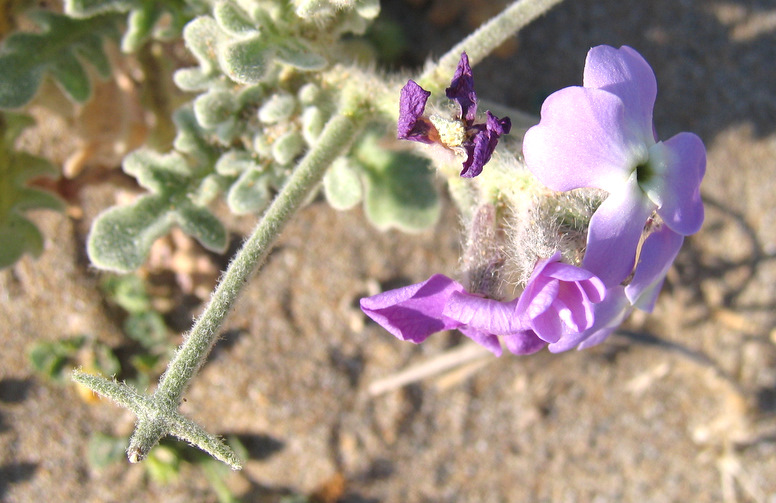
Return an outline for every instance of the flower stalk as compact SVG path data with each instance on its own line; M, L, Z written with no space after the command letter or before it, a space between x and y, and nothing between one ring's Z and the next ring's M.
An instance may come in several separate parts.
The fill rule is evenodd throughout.
M420 85L433 92L437 92L446 86L449 77L455 72L462 51L467 53L472 66L477 64L496 49L510 37L515 35L518 31L564 0L518 0L512 4L453 47L446 54L442 56L437 64L427 69L417 80Z
M75 381L133 411L139 417L127 451L130 462L141 462L164 435L172 434L193 444L236 469L242 467L239 459L223 442L180 414L177 410L184 392L205 361L220 332L220 328L243 287L256 269L263 263L273 244L292 216L301 206L311 192L319 183L330 164L345 151L357 134L361 118L348 109L328 122L317 145L302 160L284 187L272 203L252 234L230 264L203 313L197 321L169 364L155 393L149 397L143 396L127 385L90 375L77 370L73 377Z

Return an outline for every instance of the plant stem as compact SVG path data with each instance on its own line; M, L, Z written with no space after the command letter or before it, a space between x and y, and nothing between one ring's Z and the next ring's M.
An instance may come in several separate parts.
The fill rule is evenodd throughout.
M336 116L327 124L316 147L305 157L271 205L254 231L230 264L220 283L212 295L209 303L170 363L160 382L156 395L159 399L168 400L177 405L190 379L196 374L218 336L218 331L242 288L254 270L263 262L270 250L272 244L311 191L320 181L327 168L352 140L355 132L355 122L351 117Z
M160 421L166 421L175 415L183 393L204 362L219 334L221 327L240 291L256 268L262 264L273 244L293 214L298 210L312 190L317 186L331 162L344 152L356 134L358 122L352 115L338 115L329 121L321 134L318 144L305 156L268 209L250 237L229 265L203 313L197 321L169 364L152 399L159 412L159 420L140 420L131 442L129 451L133 461L141 461L161 437L170 432L160 427Z
M420 85L433 92L437 89L447 85L457 66L462 52L466 52L469 58L470 64L474 66L491 53L510 37L514 35L525 26L564 0L518 0L456 45L443 56L438 63L424 72L418 80Z

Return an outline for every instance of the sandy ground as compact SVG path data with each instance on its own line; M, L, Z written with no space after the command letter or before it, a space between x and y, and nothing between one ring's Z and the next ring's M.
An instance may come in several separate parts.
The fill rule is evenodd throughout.
M319 201L307 207L288 228L265 268L253 278L226 325L227 335L188 392L183 411L215 433L239 435L250 453L244 471L230 475L226 483L245 501L278 501L287 494L316 494L319 501L376 502L629 501L776 502L776 117L776 6L772 1L660 0L570 0L520 34L518 50L505 58L492 57L474 70L480 96L536 112L543 96L563 86L579 84L586 50L601 43L634 46L651 62L660 83L655 126L663 139L683 130L698 132L708 147L708 171L702 187L708 210L703 230L686 242L653 315L635 317L604 345L583 352L483 359L379 396L369 395L369 384L455 349L465 342L455 334L437 336L421 347L398 341L359 314L357 300L379 284L386 288L419 281L436 272L454 273L458 258L458 223L449 205L437 227L418 236L378 232L368 225L359 209L338 214ZM89 267L83 248L88 222L112 200L112 185L102 183L82 192L83 220L44 212L33 216L49 239L43 256L36 261L26 258L0 276L0 499L17 502L62 501L217 501L198 467L185 466L178 479L165 485L148 481L143 466L119 463L97 470L86 461L87 443L93 432L124 436L131 431L133 416L107 402L88 404L73 389L44 382L33 375L26 356L30 343L86 333L115 346L121 329L97 286L99 275ZM462 23L424 30L425 11L386 1L387 15L403 18L417 61L442 52L460 38ZM230 222L235 235L247 234L254 222L246 217Z

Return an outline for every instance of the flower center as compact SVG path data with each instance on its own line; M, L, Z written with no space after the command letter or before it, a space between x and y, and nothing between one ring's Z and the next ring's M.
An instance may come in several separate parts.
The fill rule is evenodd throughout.
M637 165L636 170L636 176L638 184L641 185L647 182L656 174L654 169L650 164L649 160L647 160Z
M466 133L464 125L460 120L456 120L446 119L432 114L429 119L432 123L439 133L440 139L443 144L449 148L454 149L458 147L461 147L466 139Z

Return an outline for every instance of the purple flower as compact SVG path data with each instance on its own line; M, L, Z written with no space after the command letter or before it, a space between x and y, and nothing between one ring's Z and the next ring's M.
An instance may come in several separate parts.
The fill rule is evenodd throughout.
M371 318L398 338L418 343L437 331L457 329L498 356L501 352L500 337L510 352L517 354L526 354L538 351L548 343L554 343L589 329L594 325L593 304L603 301L605 290L603 283L589 271L560 262L560 252L549 258L538 262L523 294L510 302L502 302L467 292L460 284L442 275L435 275L425 282L386 292L361 300L361 308Z
M560 262L560 251L552 256L537 263L524 291L519 298L507 303L480 298L470 299L462 297L460 293L454 292L442 314L480 330L510 336L517 336L522 339L529 338L531 333L543 342L554 343L565 337L582 332L593 326L594 320L593 305L603 300L606 288L601 280L587 270Z
M496 335L468 327L464 324L443 314L445 306L453 294L460 293L471 297L459 283L441 274L436 274L424 282L384 292L371 297L361 299L360 306L364 313L399 339L419 343L434 333L445 330L457 329L491 351L498 356L501 354L501 347Z
M540 122L525 134L523 150L527 166L551 190L566 191L583 187L600 188L610 193L591 218L583 266L597 275L609 287L619 284L633 272L637 248L647 221L655 212L670 230L682 237L699 231L704 215L699 187L705 172L706 157L703 143L695 134L683 132L663 142L657 140L652 121L653 110L657 89L654 73L646 61L631 47L598 46L589 51L585 65L583 87L568 87L553 94L543 103Z
M635 269L634 275L628 286L616 285L607 289L604 300L594 306L594 323L588 329L566 337L548 346L549 351L556 353L574 348L584 349L602 342L617 329L624 320L637 308L647 312L651 312L668 271L680 249L684 238L667 227L663 227L649 235L642 247L638 264Z
M473 86L473 78L468 56L463 52L450 86L446 91L447 97L457 102L460 109L459 117L452 119L448 119L434 115L428 117L424 116L425 106L430 93L411 80L402 88L400 98L400 113L397 128L397 138L429 144L438 143L448 149L466 156L460 176L469 178L474 177L481 173L484 165L489 161L501 135L508 134L511 128L511 122L509 118L500 119L487 111L485 124L476 124L477 98Z

